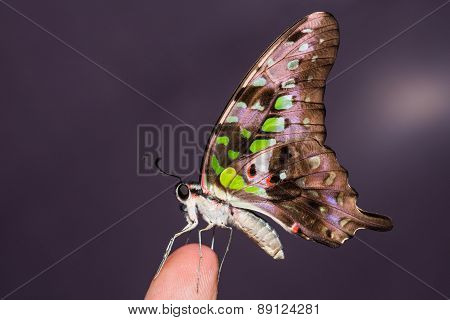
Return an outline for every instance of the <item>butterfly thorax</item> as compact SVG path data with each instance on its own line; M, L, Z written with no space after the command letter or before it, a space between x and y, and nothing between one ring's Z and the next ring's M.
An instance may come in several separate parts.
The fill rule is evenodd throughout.
M195 215L199 215L209 224L213 224L219 226L225 226L229 224L229 219L232 213L229 204L228 204L213 196L209 194L203 192L199 184L190 184L189 187L192 192L190 201L190 205L187 205L188 213L192 217L194 210ZM190 208L191 212L188 212Z

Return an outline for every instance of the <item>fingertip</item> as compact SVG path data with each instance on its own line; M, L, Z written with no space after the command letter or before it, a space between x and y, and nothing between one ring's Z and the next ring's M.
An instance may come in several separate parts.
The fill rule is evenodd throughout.
M215 252L210 248L206 246L202 245L202 259L200 269L199 287L197 293L198 269L200 257L198 244L189 244L179 248L170 255L157 278L153 280L147 293L145 299L173 300L190 299L216 299L217 293L218 258Z

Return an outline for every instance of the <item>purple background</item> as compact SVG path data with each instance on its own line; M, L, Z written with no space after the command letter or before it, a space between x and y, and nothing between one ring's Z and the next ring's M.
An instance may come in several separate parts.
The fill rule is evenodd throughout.
M0 144L2 148L0 167L0 297L5 295L173 183L173 179L136 177L136 126L143 123L160 125L179 122L0 3ZM341 28L341 46L331 78L418 20L445 1L264 1L169 1L151 2L142 0L36 1L9 0L10 4L190 124L197 126L215 122L239 81L261 52L287 27L312 11L329 11L337 17ZM450 295L449 196L450 77L449 66L450 43L448 39L450 5L447 6L329 84L326 95L328 143L337 153L339 160L350 171L350 183L360 192L359 204L362 208L392 216L395 226L389 233L360 232L358 236L403 267L446 295ZM440 295L355 239L336 250L293 237L279 229L288 259L282 262L272 260L243 235L237 232L222 276L219 298L229 299L441 299ZM184 224L174 193L170 190L8 298L17 299L142 299L170 236ZM219 248L222 253L226 232L218 230Z

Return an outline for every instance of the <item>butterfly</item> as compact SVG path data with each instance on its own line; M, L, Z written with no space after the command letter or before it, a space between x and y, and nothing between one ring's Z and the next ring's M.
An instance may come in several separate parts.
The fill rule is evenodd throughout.
M348 183L348 173L338 162L334 151L325 145L326 130L324 124L324 91L327 77L336 58L339 42L338 23L330 13L316 12L305 17L286 31L264 52L239 85L213 130L203 158L200 183L179 183L176 188L177 199L181 202L187 225L170 240L159 271L163 265L177 237L196 228L201 216L208 225L199 231L199 243L203 232L217 226L230 230L230 242L233 227L243 232L274 259L283 259L285 255L277 231L267 222L272 220L291 234L332 247L339 247L359 229L386 231L392 229L392 222L388 217L364 211L356 206L357 193Z

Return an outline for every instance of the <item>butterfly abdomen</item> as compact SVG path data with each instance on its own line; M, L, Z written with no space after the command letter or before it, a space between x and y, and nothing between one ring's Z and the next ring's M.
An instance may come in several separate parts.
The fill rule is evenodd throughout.
M264 251L275 259L284 259L284 253L282 249L282 245L276 232L266 221L246 210L236 208L232 207L232 215L230 218L230 223L246 234L251 239L257 243Z

